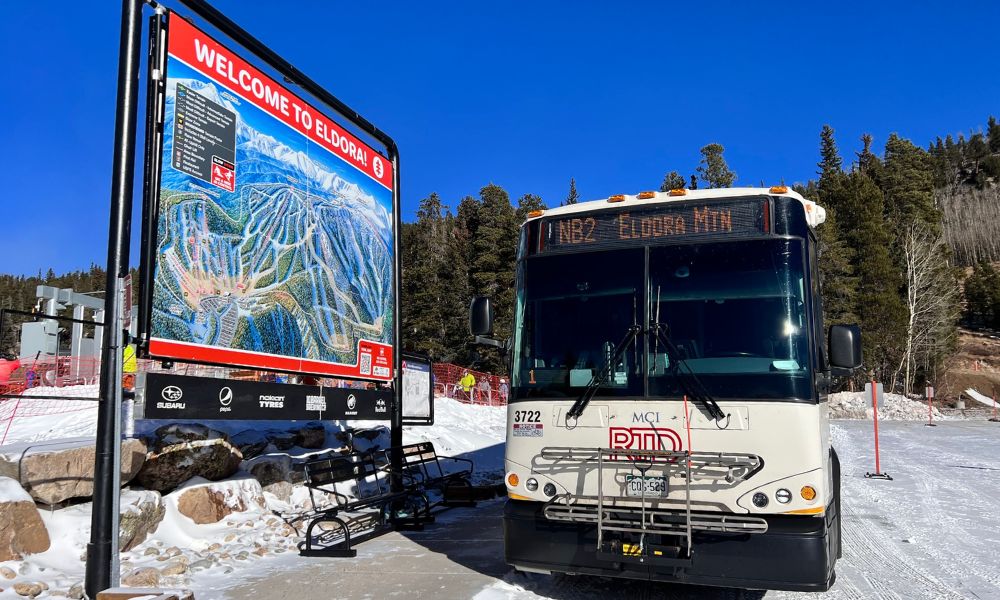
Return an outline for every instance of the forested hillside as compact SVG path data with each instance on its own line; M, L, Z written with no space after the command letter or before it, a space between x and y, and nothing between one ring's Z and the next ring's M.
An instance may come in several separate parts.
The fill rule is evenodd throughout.
M1000 260L1000 127L991 116L984 131L935 139L926 149L893 133L878 151L870 134L860 138L856 151L842 156L832 128L825 126L820 133L817 177L795 188L828 209L828 221L818 228L827 323L857 322L863 327L866 369L857 379L873 375L897 390L917 390L940 377L956 347L958 326L1000 328L1000 276L990 263ZM515 257L519 228L529 211L547 207L540 197L528 193L513 201L502 187L491 183L451 205L434 193L420 202L416 221L403 226L402 342L405 349L428 353L434 359L500 371L502 362L497 349L471 347L467 327L468 303L474 295L489 295L496 301L496 338L504 339L512 333ZM51 271L31 277L0 275L0 307L26 309L35 304L35 288L39 283L89 292L104 289L104 270L93 264L89 270L57 275ZM691 170L669 170L658 184L660 189L731 187L738 179L723 157L724 146L714 142L700 149L700 162ZM574 203L589 196L570 180L567 195L554 203ZM633 191L657 188L657 182L635 182Z

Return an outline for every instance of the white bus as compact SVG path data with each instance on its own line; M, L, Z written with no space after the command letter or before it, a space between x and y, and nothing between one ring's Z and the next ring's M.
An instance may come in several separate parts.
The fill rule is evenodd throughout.
M821 591L831 587L841 550L840 467L830 440L826 397L831 375L846 375L861 364L860 334L856 326L834 326L825 348L814 228L825 220L825 210L783 187L644 192L534 212L523 226L518 256L515 318L512 339L504 343L491 340L492 308L487 297L473 300L470 323L477 340L510 350L511 376L506 453L505 559L516 568L528 572L585 574L743 588Z

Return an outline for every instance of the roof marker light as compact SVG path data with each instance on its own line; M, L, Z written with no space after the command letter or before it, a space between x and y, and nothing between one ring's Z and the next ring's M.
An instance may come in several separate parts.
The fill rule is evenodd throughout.
M652 191L644 191L637 194L637 199L643 200L644 199L651 199L656 197L656 193Z
M679 196L683 196L687 195L687 189L683 188L676 189L671 189L669 192L669 196L675 197Z
M625 196L622 194L617 194L609 197L607 201L610 203L614 203L621 202L625 200Z
M527 216L528 218L532 218L539 217L543 215L545 211L543 210L533 210L528 212Z
M786 185L777 185L771 187L769 191L774 194L783 194L788 193L789 189Z

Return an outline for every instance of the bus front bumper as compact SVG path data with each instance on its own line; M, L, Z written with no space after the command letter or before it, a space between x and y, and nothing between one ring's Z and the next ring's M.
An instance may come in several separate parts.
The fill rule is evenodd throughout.
M556 522L545 519L542 513L543 503L509 499L504 510L505 560L519 570L538 572L555 572L673 582L711 586L798 591L826 591L835 581L834 565L837 554L837 519L835 503L830 505L825 516L803 516L781 515L766 516L768 531L760 534L721 534L694 532L690 565L680 567L653 566L626 559L616 562L598 556L596 527L592 525Z

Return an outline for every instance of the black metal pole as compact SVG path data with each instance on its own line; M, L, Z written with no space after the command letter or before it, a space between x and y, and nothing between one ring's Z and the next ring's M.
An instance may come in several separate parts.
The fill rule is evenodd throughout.
M128 251L132 198L141 34L142 0L122 0L121 30L118 69L116 120L109 230L104 324L105 330L102 347L102 361L96 442L94 488L90 543L87 547L85 590L88 597L94 598L111 584L112 547L111 538L114 522L118 517L113 508L113 495L118 493L113 484L114 462L114 445L121 442L115 438L115 387L122 384L116 380L115 359L120 360L121 350L115 330L119 323L120 297L120 279L128 270Z
M401 253L401 201L399 159L397 147L393 143L386 146L393 166L394 221L394 289L393 308L394 316L393 331L395 350L393 358L394 376L393 388L394 399L390 425L390 447L399 448L403 443L402 404L402 366L401 313ZM394 491L402 490L402 459L400 451L390 452L391 471L394 475L390 483Z

